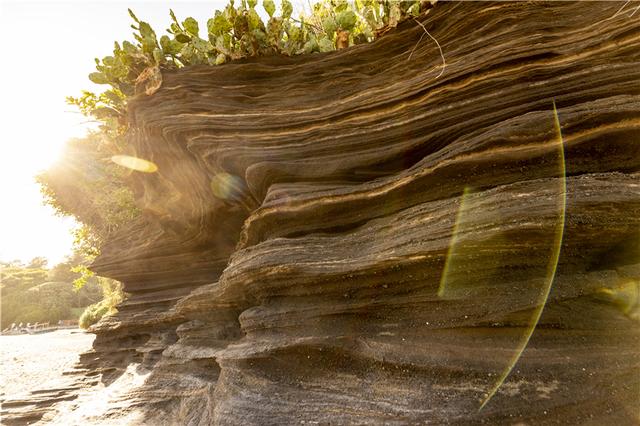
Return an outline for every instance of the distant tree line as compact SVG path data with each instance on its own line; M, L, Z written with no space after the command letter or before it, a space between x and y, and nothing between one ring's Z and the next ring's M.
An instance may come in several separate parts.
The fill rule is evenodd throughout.
M3 330L15 323L56 323L60 320L78 320L85 311L90 311L91 315L86 315L83 325L87 327L101 318L103 314L109 312L117 301L112 300L121 292L117 282L97 277L90 277L80 289L72 284L81 274L72 270L83 261L75 255L48 269L47 259L38 257L24 265L21 261L0 262L0 326ZM99 312L94 308L90 309L94 304L104 303L102 299L111 301L111 305Z

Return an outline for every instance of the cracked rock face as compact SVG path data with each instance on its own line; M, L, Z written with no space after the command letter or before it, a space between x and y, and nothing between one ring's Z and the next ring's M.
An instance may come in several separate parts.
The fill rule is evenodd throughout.
M122 398L147 424L547 424L637 424L640 389L640 332L637 313L640 258L640 19L617 13L623 2L439 2L422 22L441 47L447 64L421 26L410 20L377 41L332 53L289 58L273 57L215 67L192 67L164 75L162 87L152 96L139 96L130 105L132 154L156 163L157 173L131 176L142 218L107 242L93 268L98 274L121 280L130 296L116 316L99 323L94 351L83 356L84 365L110 383L134 363L149 372L144 384ZM487 398L508 370L505 381Z

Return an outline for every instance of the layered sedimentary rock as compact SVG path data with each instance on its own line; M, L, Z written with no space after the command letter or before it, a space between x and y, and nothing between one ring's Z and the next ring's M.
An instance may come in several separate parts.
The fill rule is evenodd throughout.
M94 266L96 272L122 281L129 296L115 316L99 324L93 353L83 355L83 363L108 384L134 363L150 373L143 386L127 394L105 418L121 416L125 405L148 424L517 424L637 424L640 389L640 333L637 310L640 269L640 21L615 2L438 2L425 18L408 21L375 42L331 53L290 58L272 57L214 67L194 67L164 74L162 87L152 96L141 95L129 104L131 154L155 162L157 173L131 175L142 217L108 241Z

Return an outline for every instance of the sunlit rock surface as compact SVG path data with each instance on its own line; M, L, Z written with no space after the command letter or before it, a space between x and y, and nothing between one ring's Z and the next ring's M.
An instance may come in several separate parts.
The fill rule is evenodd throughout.
M640 330L637 324L640 266L640 19L629 10L616 13L625 2L438 2L420 26L412 20L373 43L331 53L290 58L272 57L214 67L192 67L164 75L162 88L152 96L141 95L130 104L130 154L157 164L155 174L131 173L141 219L109 240L94 267L97 273L123 281L129 297L116 316L99 324L93 352L83 355L82 363L108 385L134 365L145 374L143 384L115 398L112 407L86 419L106 422L120 417L148 424L548 424L638 424L640 388ZM536 312L545 305L536 327Z

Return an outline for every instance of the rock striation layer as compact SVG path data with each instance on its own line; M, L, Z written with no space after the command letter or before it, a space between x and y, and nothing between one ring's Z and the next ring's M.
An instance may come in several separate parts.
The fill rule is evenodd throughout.
M148 424L593 424L638 424L640 385L640 331L637 314L640 261L640 21L615 2L438 2L425 18L407 21L377 41L331 53L292 58L270 57L216 67L192 67L163 75L163 85L153 96L139 96L129 105L131 154L155 162L158 172L130 177L143 216L107 242L92 269L123 282L129 296L115 316L99 323L93 352L83 355L83 364L108 383L116 379L134 362L151 374L122 400ZM102 419L122 415L121 404Z

